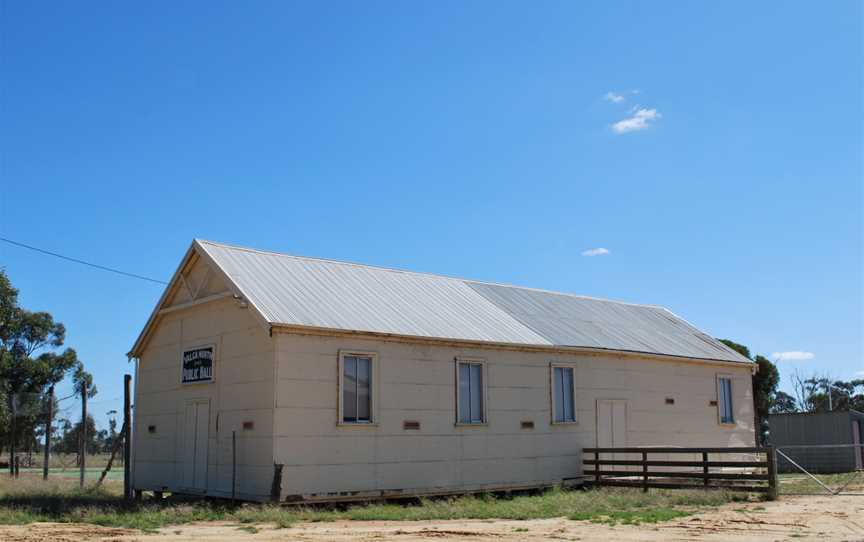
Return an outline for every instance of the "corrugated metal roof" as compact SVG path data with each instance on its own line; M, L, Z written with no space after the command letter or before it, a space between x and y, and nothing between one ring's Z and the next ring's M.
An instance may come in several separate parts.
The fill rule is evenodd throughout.
M300 326L423 337L544 346L581 347L649 353L703 359L742 362L750 361L661 307L626 303L518 287L261 251L196 239L195 246L205 252L270 324Z

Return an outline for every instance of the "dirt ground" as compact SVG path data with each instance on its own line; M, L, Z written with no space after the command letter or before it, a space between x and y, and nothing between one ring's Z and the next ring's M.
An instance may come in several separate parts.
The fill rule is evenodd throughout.
M707 512L660 524L637 526L612 526L562 519L519 521L495 521L473 520L405 522L339 522L298 524L286 529L277 529L269 525L244 525L222 522L191 524L164 528L157 533L142 533L134 530L107 528L84 524L58 524L50 523L0 527L0 540L11 542L157 542L211 542L227 540L249 542L292 541L314 542L359 540L364 541L427 541L437 539L473 541L568 540L611 542L686 540L709 541L772 541L789 540L864 541L864 496L808 496L804 497L787 497L775 502L732 504Z

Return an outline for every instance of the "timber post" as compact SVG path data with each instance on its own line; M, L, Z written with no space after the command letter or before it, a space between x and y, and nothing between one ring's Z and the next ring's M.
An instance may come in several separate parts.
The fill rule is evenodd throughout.
M14 467L14 459L16 455L16 441L17 425L16 421L17 414L16 401L17 397L15 393L10 393L8 397L8 404L11 417L10 451L9 464L9 472L10 478L14 478L15 474Z
M133 497L131 483L131 419L131 375L125 373L124 378L124 406L123 414L124 418L123 433L122 437L124 442L123 460L124 474L124 498L130 501Z
M79 448L80 458L80 466L79 485L82 489L85 484L86 456L87 430L87 402L88 388L87 383L85 380L82 384L81 396L82 400L82 414L81 429L79 434L80 442Z
M54 385L51 385L48 392L46 420L44 443L43 477L43 480L47 480L49 471L50 453L50 443L52 424L54 393Z
M766 452L766 457L768 476L768 487L767 498L770 500L776 500L778 496L777 473L777 462L776 449L770 445L765 448Z
M234 504L236 500L236 431L232 430L232 473L231 496L232 504Z
M642 453L643 481L643 492L647 493L649 489L648 482L648 454L645 450Z

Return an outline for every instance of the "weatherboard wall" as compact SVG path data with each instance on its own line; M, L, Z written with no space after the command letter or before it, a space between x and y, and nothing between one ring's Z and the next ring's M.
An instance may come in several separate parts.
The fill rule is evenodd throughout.
M242 308L232 299L226 298L163 315L140 358L135 403L134 487L141 489L186 492L183 486L183 440L185 404L190 400L209 399L209 428L206 493L212 495L231 496L232 430L237 434L237 494L242 498L258 500L269 499L273 470L272 452L274 347L267 332L246 308ZM213 383L181 384L181 357L184 350L209 344L216 345ZM251 422L251 428L243 429L244 422Z
M457 347L343 336L289 334L275 333L276 355L275 462L284 465L281 484L282 498L328 499L367 494L420 493L547 485L582 476L581 449L596 444L596 400L601 399L627 400L627 445L700 446L752 446L754 442L750 366L663 360L614 354L557 354L511 349ZM378 372L373 376L376 423L368 426L338 426L338 356L341 349L377 353ZM481 426L460 426L455 423L455 357L479 358L486 361L487 423ZM550 423L550 363L572 364L575 369L577 424L555 425ZM726 374L732 378L736 424L718 424L716 375ZM419 421L420 430L404 429L404 421ZM534 429L522 429L522 421L533 421Z

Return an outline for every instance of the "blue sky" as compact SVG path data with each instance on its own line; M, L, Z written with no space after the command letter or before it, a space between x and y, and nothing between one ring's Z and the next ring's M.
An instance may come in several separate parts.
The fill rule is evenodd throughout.
M757 353L805 352L810 359L780 361L785 386L793 369L848 379L864 369L862 101L862 4L858 2L539 2L141 2L3 3L0 93L0 236L167 281L193 237L283 251L667 306L707 332L747 344ZM20 290L25 307L49 311L68 326L68 344L78 350L101 390L92 407L97 414L119 405L125 356L162 290L157 285L113 275L0 244L0 262ZM586 257L582 252L602 248L609 252Z

